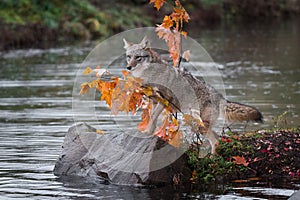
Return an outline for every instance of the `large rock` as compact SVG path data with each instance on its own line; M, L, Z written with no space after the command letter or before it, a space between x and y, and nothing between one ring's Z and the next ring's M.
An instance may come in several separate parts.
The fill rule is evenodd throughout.
M155 136L145 137L141 137L140 132L128 134L120 132L101 135L96 132L96 129L84 123L80 123L71 127L66 134L62 152L55 165L54 174L58 176L69 175L73 175L87 177L94 177L104 179L117 184L128 184L132 185L136 184L155 185L176 184L186 182L190 179L191 172L187 165L187 156L180 150L164 142L159 138Z

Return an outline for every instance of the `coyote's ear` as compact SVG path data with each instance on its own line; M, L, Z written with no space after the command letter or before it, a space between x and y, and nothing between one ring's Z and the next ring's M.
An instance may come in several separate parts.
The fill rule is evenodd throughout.
M131 46L132 46L132 43L129 42L124 38L123 37L124 47L126 49Z
M141 45L143 49L145 49L149 47L149 42L147 38L147 37L146 35L140 43L140 45Z

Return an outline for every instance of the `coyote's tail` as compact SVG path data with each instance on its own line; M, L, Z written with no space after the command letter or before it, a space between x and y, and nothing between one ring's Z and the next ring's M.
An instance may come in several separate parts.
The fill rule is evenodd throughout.
M227 101L226 103L225 114L226 120L229 121L233 122L236 121L253 121L261 123L263 122L263 117L260 111L258 110L254 107L246 105L239 103Z

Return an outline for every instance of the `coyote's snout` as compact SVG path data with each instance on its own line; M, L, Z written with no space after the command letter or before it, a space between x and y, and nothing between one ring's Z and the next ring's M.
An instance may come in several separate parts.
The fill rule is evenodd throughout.
M201 119L211 126L206 134L206 136L212 144L212 151L215 152L215 144L217 144L218 138L211 129L221 112L225 113L225 118L227 122L247 121L263 122L262 114L254 107L226 100L217 90L202 80L199 80L190 73L184 70L178 70L168 65L166 61L161 58L159 54L150 48L149 42L146 37L139 43L135 44L128 42L124 39L124 47L126 51L127 69L132 71L132 75L143 79L147 82L152 82L159 79L161 84L165 82L161 79L166 79L166 83L170 84L170 82L176 84L178 78L185 79L191 88L192 88L197 100L197 105L199 105L199 110ZM163 109L162 105L158 103L152 114L147 132L152 133L155 129L156 125L156 121ZM175 106L175 107L180 109L183 105L175 105L181 102L172 102ZM183 90L185 96L190 95L185 90L185 88L178 88L178 90ZM164 93L163 88L161 93Z

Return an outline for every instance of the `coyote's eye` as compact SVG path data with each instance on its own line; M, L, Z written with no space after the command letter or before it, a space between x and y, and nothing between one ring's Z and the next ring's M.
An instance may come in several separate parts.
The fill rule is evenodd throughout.
M141 61L142 60L142 56L136 56L136 60L139 61Z
M137 56L134 58L138 61L142 61L143 57L144 58L150 57L147 55L145 56Z

